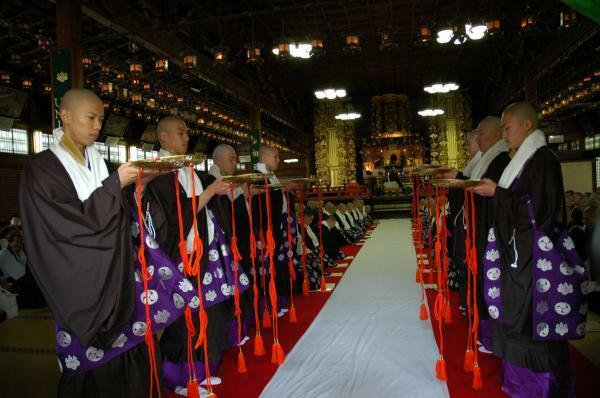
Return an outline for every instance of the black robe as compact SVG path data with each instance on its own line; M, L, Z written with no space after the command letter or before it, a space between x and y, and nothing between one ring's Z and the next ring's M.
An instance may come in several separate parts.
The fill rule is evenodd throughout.
M79 200L75 187L67 171L53 152L46 150L32 157L25 165L20 184L20 208L30 268L49 306L55 320L63 329L75 334L83 345L103 348L111 344L128 324L133 314L135 295L134 265L130 230L130 211L126 196L121 188L118 173L114 172L83 202ZM145 344L141 344L106 363L87 372L69 378L62 377L59 386L59 396L116 397L147 396L149 389L149 361Z
M149 208L156 235L156 240L166 253L177 263L180 257L179 244L180 239L175 184L176 174L169 173L158 177L148 184L144 198L144 209ZM216 363L221 360L223 351L228 348L227 329L228 301L206 308L208 319L208 326L207 331L209 362ZM187 361L187 331L185 323L185 317L181 317L165 329L160 340L161 352L168 361L177 363ZM193 218L192 199L188 197L183 187L177 183L180 194L184 235L185 239L193 224ZM207 271L208 236L206 218L206 209L201 209L197 215L197 223L199 236L203 242L205 254L202 258L201 269L203 273ZM195 359L204 362L203 349L193 351ZM198 316L194 314L193 320L198 331ZM190 278L194 287L198 288L196 278Z
M526 205L520 199L525 195L530 195L535 211L536 222L539 228L553 240L557 237L555 229L564 212L564 192L561 168L559 158L546 146L537 150L524 167L520 175L509 189L497 187L493 202L496 235L503 262L502 276L503 296L503 312L504 324L495 326L493 342L494 354L513 364L539 372L548 372L561 368L569 363L568 348L567 341L540 342L532 340L532 272L533 232ZM510 265L514 260L513 245L508 243L516 230L516 244L518 252L518 267L513 269Z

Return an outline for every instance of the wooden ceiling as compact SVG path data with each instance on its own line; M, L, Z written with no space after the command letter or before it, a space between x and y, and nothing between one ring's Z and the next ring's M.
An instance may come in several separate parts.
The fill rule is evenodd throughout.
M333 86L347 89L356 107L367 112L371 96L389 93L406 93L416 107L428 102L422 86L441 80L453 80L472 96L475 117L498 111L498 98L514 99L523 85L524 69L550 46L562 40L565 33L557 30L559 12L562 6L558 0L534 0L527 2L512 0L322 0L303 2L299 0L246 0L234 1L208 0L204 1L186 0L89 0L84 3L84 9L93 10L96 16L84 11L83 38L84 51L114 64L124 64L133 58L144 61L144 70L151 71L155 55L149 46L133 54L129 43L145 35L170 35L209 63L216 45L225 44L231 48L231 66L215 73L225 79L229 76L284 110L307 134L312 131L313 90ZM5 34L0 40L6 52L22 51L29 63L44 57L22 37L15 42L13 33L15 21L28 21L35 31L53 35L55 24L54 5L46 1L5 0L0 7ZM417 27L425 20L434 28L456 21L493 16L501 17L503 34L499 37L468 42L462 46L433 44L426 47L415 45ZM242 115L248 115L248 103L221 84L176 70L160 83L182 92L192 86L199 90L194 96L211 100ZM318 34L325 39L326 55L317 59L279 61L270 52L276 40L283 36L299 40ZM529 4L541 22L539 32L529 35L519 35L517 24L524 11L525 4ZM244 46L253 37L263 44L263 64L258 67L247 65L244 58ZM345 35L351 32L360 34L362 51L352 56L343 51ZM396 51L380 51L381 32L389 27L397 33ZM272 118L264 116L264 123L287 132L291 141L296 134L294 130ZM110 21L130 18L129 31L111 26ZM361 129L368 130L368 119L361 122ZM105 20L99 23L98 14Z

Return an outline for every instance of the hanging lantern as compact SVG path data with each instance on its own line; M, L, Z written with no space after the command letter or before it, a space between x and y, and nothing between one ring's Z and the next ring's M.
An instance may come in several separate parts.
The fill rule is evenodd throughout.
M150 98L146 100L146 108L150 110L152 110L156 108L156 101L154 99Z
M168 66L169 62L167 58L165 58L159 57L161 58L157 58L155 62L155 71L163 73L164 72L168 71Z
M160 97L164 97L165 95L165 91L161 89L160 88L157 92L157 96Z
M571 28L576 25L577 25L578 21L578 16L576 11L570 8L565 8L567 9L562 10L560 14L560 29L567 29Z
M535 14L531 10L529 6L527 6L520 20L520 33L526 34L531 33L537 31L538 25L538 20Z
M202 104L199 102L197 102L194 107L194 109L197 113L198 112L202 111Z
M396 39L396 33L391 27L381 32L381 36L380 51L392 51L398 47L398 43Z
M168 100L173 100L175 97L174 93L172 91L168 91L166 95Z
M129 96L129 92L127 88L125 87L119 87L118 90L118 98L122 100L127 100Z
M22 79L21 83L22 88L26 90L31 90L33 86L33 81L29 78L26 77Z
M259 43L254 42L249 44L246 47L246 62L249 64L254 65L258 65L262 64L263 60L261 57L261 49L262 45Z
M113 93L113 86L112 82L101 82L100 84L100 88L101 94L106 95L112 95Z
M325 51L324 43L323 39L319 36L316 36L311 39L311 47L312 45L311 55L315 57L319 57L325 55L326 49Z
M44 67L40 62L34 61L34 63L33 70L35 74L41 75L45 73Z
M104 63L100 65L100 70L102 74L107 75L111 73L111 69L109 65Z
M205 123L205 122L204 118L198 118L197 120L197 124L202 125L206 124Z
M344 51L348 53L355 53L360 51L361 49L360 42L360 38L358 34L353 33L346 35Z
M142 86L144 91L148 92L149 91L151 90L151 84L148 82L143 82Z
M197 65L197 56L192 54L186 54L188 55L184 55L183 60L184 68L189 70L194 69Z
M21 65L21 55L16 53L12 53L10 57L10 63L13 65L17 65L15 66Z
M140 93L136 92L135 92L131 94L131 100L134 105L140 105L142 101L142 96Z
M113 113L120 113L121 111L121 106L117 104L113 105L112 109Z
M491 37L499 36L501 33L501 22L499 17L491 17L486 21L487 31L488 35Z
M132 78L130 82L131 87L137 88L141 86L141 80L138 78Z
M83 68L86 70L90 70L92 68L93 64L93 59L89 56L83 56L82 59Z
M180 105L184 104L185 101L183 97L178 97L177 96L176 103Z
M103 107L105 111L108 111L109 110L111 105L110 102L106 101L103 101Z
M124 72L118 71L116 74L116 79L119 81L124 81L125 79L125 74Z
M143 112L138 110L137 109L134 113L134 117L139 120L141 120L143 117Z
M153 115L151 114L145 114L144 116L144 120L146 123L150 123L152 121Z
M37 40L37 44L38 46L41 50L46 51L49 49L50 45L50 41L47 39L44 38L40 38Z
M416 43L419 45L429 45L431 42L431 30L430 26L426 22L422 22L418 29L417 34L417 38Z
M1 72L0 73L0 82L3 84L10 85L12 82L12 77L10 73L11 72L3 71Z
M133 77L140 77L142 73L142 70L143 68L141 63L133 62L135 63L131 63L129 67L130 75Z
M44 95L48 95L51 94L52 90L52 88L50 84L48 83L43 83L42 86Z
M277 41L276 46L277 51L273 51L280 60L285 60L289 58L290 56L290 40L286 38L282 38Z
M228 64L228 58L230 50L230 48L226 46L222 45L220 45L214 48L214 64L224 66Z

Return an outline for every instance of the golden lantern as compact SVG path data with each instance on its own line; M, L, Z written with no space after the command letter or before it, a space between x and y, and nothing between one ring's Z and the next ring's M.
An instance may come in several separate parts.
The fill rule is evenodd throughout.
M116 73L116 78L118 81L122 81L125 80L125 73L120 71Z
M229 56L230 49L228 46L220 45L214 48L214 64L224 66L228 64L229 62L228 58Z
M173 100L175 97L174 93L172 91L168 91L166 95L168 100Z
M182 97L177 97L176 102L177 104L182 105L185 101L186 100Z
M112 109L113 113L119 113L121 110L121 106L117 104L113 105Z
M24 79L23 77L21 84L22 88L26 90L30 90L33 86L33 81L29 78L25 77Z
M161 58L157 58L155 62L155 71L160 72L164 72L168 71L168 66L169 62L167 58L159 57Z
M141 83L140 79L138 78L132 78L130 82L130 85L133 87L140 87Z
M112 82L103 82L101 83L100 84L100 88L101 94L106 95L112 95L113 91L113 86Z
M498 36L501 32L501 22L499 18L497 17L490 17L486 22L487 30L487 34L491 37Z
M49 49L50 45L50 41L47 39L43 38L39 38L37 41L37 44L40 49L45 51Z
M279 59L284 60L290 57L290 40L286 38L281 38L276 44L277 54L276 54Z
M577 24L578 20L577 12L572 9L568 8L560 12L560 28L562 29L566 29L571 28Z
M10 85L12 80L11 74L10 73L6 71L2 71L1 73L0 71L0 81L4 84Z
M52 90L52 86L48 83L44 83L42 84L43 90L44 95L48 95L51 94Z
M316 36L311 39L311 44L312 48L311 53L312 56L322 56L325 54L325 50L323 38L319 37Z
M202 104L199 102L198 101L195 105L194 109L197 113L198 112L202 111Z
M135 62L130 64L129 69L131 76L136 77L140 77L142 73L142 70L143 68L141 63L140 63Z
M83 56L82 59L83 68L86 70L88 70L92 68L93 63L93 59L89 56Z
M136 119L141 120L143 117L143 112L138 110L136 111L135 111L134 115Z
M135 92L131 94L131 100L134 105L140 105L142 101L142 96L140 93L136 92Z
M249 64L253 65L257 65L262 64L263 60L261 57L261 48L262 46L258 43L253 43L255 42L248 44L246 47L246 62Z
M150 98L146 100L146 108L152 110L156 108L156 101L154 99Z
M110 104L111 106L110 102L107 101L103 101L103 107L105 111L108 111L110 108Z
M360 42L360 38L358 34L353 33L346 35L344 51L350 53L352 53L357 52L361 50Z
M197 56L192 54L186 54L188 55L184 55L183 60L184 67L189 70L195 68L197 65Z
M22 60L21 59L21 55L16 53L12 53L10 57L10 63L14 65L20 65Z
M419 27L417 33L417 38L416 43L419 45L429 45L431 42L431 29L429 25L427 23L423 22Z
M111 69L109 65L107 64L101 64L100 69L101 73L105 74L109 74L111 73Z

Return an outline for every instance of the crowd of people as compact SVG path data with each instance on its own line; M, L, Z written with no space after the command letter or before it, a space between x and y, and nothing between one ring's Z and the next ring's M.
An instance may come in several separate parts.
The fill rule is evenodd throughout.
M528 103L515 103L505 109L501 118L493 116L485 117L468 136L467 149L472 158L462 171L454 169L440 173L440 178L481 180L478 184L465 189L449 189L447 194L421 198L420 209L424 223L422 239L426 242L445 241L450 264L448 286L459 291L458 305L464 316L473 317L471 306L476 306L478 311L478 352L502 358L503 391L513 397L575 396L574 376L570 366L567 340L581 338L585 335L585 316L588 308L598 311L598 259L593 252L598 247L596 222L600 216L600 193L564 192L560 160L547 145L544 133L539 129L536 111ZM475 278L476 290L469 289L470 278ZM449 230L437 236L443 223ZM476 229L475 242L471 242L470 231ZM468 204L472 192L474 204ZM470 298L473 290L478 297ZM470 226L469 217L475 217Z
M227 348L243 346L250 338L250 329L258 330L290 311L289 293L302 291L305 278L313 291L321 288L322 278L342 255L341 247L361 239L372 220L365 205L359 200L346 203L298 202L295 192L305 186L300 184L281 184L276 175L280 163L277 148L261 146L256 168L275 189L257 188L229 183L223 179L236 171L237 155L233 147L221 143L212 153L214 163L207 175L200 175L193 167L181 167L177 172L138 168L128 162L113 170L93 147L103 120L102 102L93 92L75 88L66 93L61 104L62 127L55 130L52 147L28 160L21 180L20 201L26 242L38 242L28 248L28 264L46 299L57 324L57 348L62 374L59 386L59 396L104 396L125 397L145 396L158 385L185 396L203 396L222 380L213 376ZM159 158L187 154L188 130L184 120L170 115L159 122L157 129L160 145ZM277 329L274 324L273 359L278 358ZM262 321L256 319L256 311L264 315ZM151 334L163 330L160 339Z

